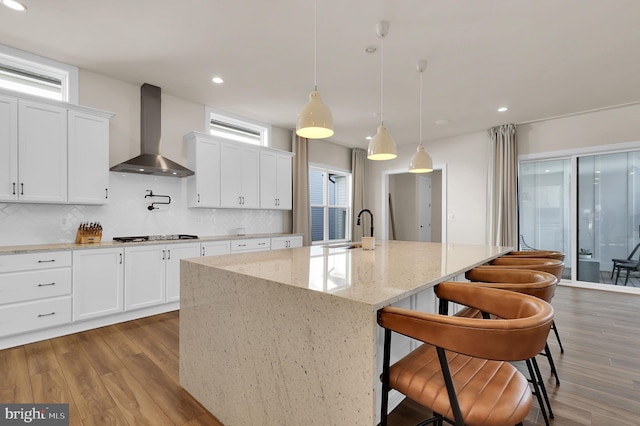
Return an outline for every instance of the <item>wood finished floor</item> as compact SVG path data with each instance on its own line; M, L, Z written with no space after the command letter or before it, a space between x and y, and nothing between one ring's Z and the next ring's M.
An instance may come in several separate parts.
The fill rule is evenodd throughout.
M0 403L70 403L70 425L222 425L180 387L178 377L178 347L179 313L173 312L0 351ZM589 425L593 426L640 425L640 296L564 287L559 287L554 302L557 323L566 352L561 355L554 337L549 340L561 380L560 387L551 379L546 361L541 358L539 362L547 383L555 418L550 424L557 426ZM414 425L429 414L411 401L405 400L390 416L389 426ZM525 426L545 424L535 406L525 422Z

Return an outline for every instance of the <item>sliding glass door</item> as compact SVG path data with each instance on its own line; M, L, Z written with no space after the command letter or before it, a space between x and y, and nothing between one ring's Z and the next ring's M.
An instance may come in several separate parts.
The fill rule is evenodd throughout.
M640 242L640 150L592 155L576 155L570 158L521 162L519 174L519 226L521 249L531 248L563 251L566 255L565 262L566 266L564 278L585 282L634 287L640 287L640 272L637 268L640 254L640 249L627 261L634 249ZM614 258L617 263L623 268L614 268Z

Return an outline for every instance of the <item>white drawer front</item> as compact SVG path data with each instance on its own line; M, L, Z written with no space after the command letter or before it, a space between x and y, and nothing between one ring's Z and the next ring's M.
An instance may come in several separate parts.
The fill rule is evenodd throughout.
M71 288L72 274L70 268L57 269L0 274L0 305L12 303L40 299L71 294Z
M266 250L270 250L270 238L262 238L258 239L251 239L235 240L231 241L231 251L234 252L251 251Z
M54 268L71 267L71 251L58 251L56 252L42 252L4 255L0 256L0 273Z
M65 296L65 297L8 305L0 307L0 336L4 336L51 327L71 322L71 296Z

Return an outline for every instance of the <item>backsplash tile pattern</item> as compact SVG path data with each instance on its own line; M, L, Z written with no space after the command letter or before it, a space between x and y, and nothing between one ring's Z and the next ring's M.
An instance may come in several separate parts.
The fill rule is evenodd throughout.
M82 222L100 222L103 227L103 241L109 241L115 236L169 234L195 234L201 236L235 235L238 228L245 228L246 234L290 232L285 227L285 216L290 212L269 210L201 209L187 207L186 192L186 179L110 172L110 203L103 206L0 203L0 246L63 243L74 242L78 225ZM170 195L171 205L157 205L158 209L151 211L147 208L153 201L164 202L166 198L145 198L148 189L157 195Z

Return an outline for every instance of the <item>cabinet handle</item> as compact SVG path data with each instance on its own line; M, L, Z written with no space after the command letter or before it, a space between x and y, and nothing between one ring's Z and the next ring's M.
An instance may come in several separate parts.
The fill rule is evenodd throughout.
M108 199L108 188L105 188L105 199Z
M24 195L24 183L20 183L21 189L20 195Z
M165 254L165 250L162 250L162 260L166 260Z
M119 253L119 264L122 264L123 262L123 257L122 253Z
M240 196L238 198L238 204L242 204L242 200Z
M52 313L44 314L38 314L38 318L49 316L55 315L55 312L50 312Z
M53 282L52 283L48 283L40 284L37 285L38 287L53 286L57 283Z
M238 247L244 247L247 245L245 244L238 244Z
M169 248L167 251L168 255L167 260L170 260L171 258L171 253Z
M52 259L48 260L38 260L38 263L48 263L55 262L55 259Z
M16 195L16 184L14 181L12 184L12 195Z
M258 243L258 245L266 245L266 243Z
M197 203L200 203L200 194L197 194Z
M201 250L201 256L205 256L205 247L202 247Z

